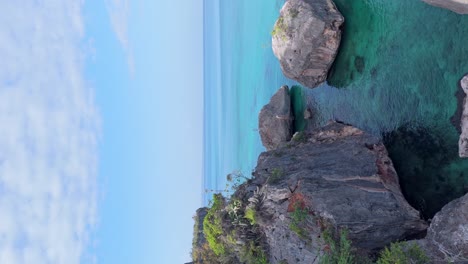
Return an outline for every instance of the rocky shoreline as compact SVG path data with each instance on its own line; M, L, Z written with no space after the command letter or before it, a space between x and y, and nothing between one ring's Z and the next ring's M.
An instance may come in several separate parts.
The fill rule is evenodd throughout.
M235 191L229 198L215 193L211 207L198 209L195 218L193 252L194 263L258 263L262 264L321 263L434 263L468 263L468 194L447 204L428 223L406 200L401 190L397 173L382 141L351 125L331 121L324 127L308 127L306 131L294 133L293 123L298 117L293 114L290 92L288 86L282 86L259 113L259 131L262 142L267 151L260 154L251 178L236 187ZM273 52L279 60L284 74L310 88L314 88L324 82L339 46L343 18L331 0L288 0L283 7L272 34ZM468 157L468 108L465 96L460 121L459 157ZM429 3L463 13L462 0L443 1L423 0ZM468 75L460 79L460 86L468 97ZM381 261L397 255L405 260L399 262ZM313 110L307 109L302 118L314 116ZM334 257L345 258L345 262L335 261Z
M200 225L205 221L212 224L218 221L222 232L218 233L215 241L224 247L223 259L216 258L216 254L211 254L211 263L256 263L246 258L246 244L254 248L251 258L263 256L266 261L258 263L317 263L328 255L331 241L338 240L341 232L345 231L356 258L375 260L381 250L395 242L405 241L405 247L415 247L431 259L429 263L449 262L462 263L468 259L468 194L446 205L432 220L430 224L421 218L419 213L407 203L401 191L397 174L381 140L349 125L331 121L328 125L305 132L298 132L289 140L281 139L284 131L291 131L293 127L277 129L273 125L267 132L264 128L260 132L281 140L265 145L269 150L260 155L251 179L240 185L229 199L218 198L222 205L206 220L208 208L197 210L195 231L197 239L194 243L195 252L209 251L209 242L199 236L212 235L205 230L210 224ZM265 119L277 120L287 94L287 87L283 85L264 109L275 109L280 112L269 111L267 115L264 110L260 115Z

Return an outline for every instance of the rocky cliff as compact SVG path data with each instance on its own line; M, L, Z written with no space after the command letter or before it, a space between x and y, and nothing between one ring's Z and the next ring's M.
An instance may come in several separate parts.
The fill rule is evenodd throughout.
M438 7L444 8L460 14L468 14L468 0L422 0L425 2L431 5Z
M357 128L337 122L331 122L324 127L297 133L288 141L283 141L260 155L251 179L238 186L228 199L219 194L214 196L211 208L200 208L195 217L193 263L258 263L262 264L307 263L336 263L323 261L344 247L354 255L346 263L365 263L361 261L384 256L381 250L394 242L410 241L402 246L396 246L396 251L387 256L403 256L403 263L438 263L442 262L468 263L468 195L449 203L433 218L430 226L420 218L419 213L408 204L400 189L398 177L385 148L381 141ZM269 126L268 134L284 133L275 126ZM281 94L282 103L288 88L282 87L276 95ZM411 262L415 256L420 260Z
M206 218L209 224L204 225L206 235L211 238L211 245L224 258L216 260L220 263L255 263L259 259L263 259L267 263L313 263L323 257L330 246L330 241L327 237L335 237L340 231L345 230L356 251L363 256L371 255L391 242L424 236L427 225L419 216L418 212L407 203L400 190L396 173L384 147L379 140L354 127L333 122L324 127L310 132L296 134L291 141L273 150L262 153L259 157L252 179L239 186L229 200L218 197L213 209Z
M249 184L259 188L264 195L263 204L259 206L266 223L261 226L266 238L271 260L285 260L289 263L310 263L315 259L319 259L326 244L320 238L325 228L333 231L347 229L349 238L356 249L367 254L386 246L391 242L423 235L427 227L425 222L420 219L418 212L407 203L400 190L396 173L384 147L379 140L356 128L338 123L332 123L311 133L297 134L288 145L261 154L254 172L255 179ZM291 223L296 221L293 214L299 208L307 213L307 216L299 226L299 234L291 230ZM253 192L240 192L235 194L249 199ZM255 187L245 187L251 190Z
M340 44L341 36L341 29L344 19L336 7L332 0L290 0L285 3L280 12L280 16L276 22L272 34L272 46L274 54L279 60L283 73L289 78L296 80L309 88L313 88L319 85L325 81L329 70L335 58Z

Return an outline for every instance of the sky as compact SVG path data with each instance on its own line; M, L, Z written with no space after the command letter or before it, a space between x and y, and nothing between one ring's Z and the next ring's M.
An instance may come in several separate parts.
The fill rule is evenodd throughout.
M202 0L157 1L153 0L45 0L0 1L0 126L0 263L155 263L168 264L189 262L195 210L202 205L203 70L203 25Z

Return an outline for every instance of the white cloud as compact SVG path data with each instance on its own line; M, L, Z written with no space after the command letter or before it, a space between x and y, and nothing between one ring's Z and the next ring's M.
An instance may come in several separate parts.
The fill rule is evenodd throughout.
M97 143L99 132L99 116L96 109L92 91L84 79L85 40L81 0L44 0L0 1L0 209L0 263L14 264L19 263L59 263L76 264L86 260L86 250L90 242L90 235L96 223L97 211Z
M128 23L130 8L129 4L129 0L105 0L110 19L111 24L114 31L122 47L125 52L127 57L127 61L130 73L133 75L135 70L134 59L132 49L131 50L128 34Z

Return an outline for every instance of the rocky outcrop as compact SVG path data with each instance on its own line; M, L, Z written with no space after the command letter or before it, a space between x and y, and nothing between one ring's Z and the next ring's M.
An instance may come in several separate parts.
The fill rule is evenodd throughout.
M204 207L196 210L196 214L194 217L195 222L194 231L194 239L193 243L199 246L200 247L207 242L203 232L203 221L208 212L208 208Z
M461 118L460 127L461 125L461 134L459 140L459 156L463 158L464 158L468 157L468 103L467 96L465 96L464 102L463 105L463 110ZM463 90L465 94L468 95L468 75L467 73L460 81L460 85Z
M324 226L328 225L334 229L347 229L353 245L361 252L371 252L387 245L392 242L422 235L428 226L419 218L419 213L407 203L400 190L398 178L384 146L378 139L356 128L338 123L332 123L309 134L296 134L290 144L261 154L254 172L255 178L251 184L250 191L257 187L263 192L264 197L261 209L266 219L270 219L262 228L267 240L271 259L288 261L288 263L311 263L315 259L320 257L320 250L324 244L320 240L320 234ZM298 206L307 211L308 219L303 228L306 232L305 238L291 232L292 210Z
M206 259L207 252L211 253L205 236L204 231L203 223L206 216L208 212L208 208L203 207L196 210L196 215L193 217L194 221L194 225L192 245L192 253L191 251L192 258L196 262L188 262L191 263L204 263L204 259Z
M466 195L451 202L442 208L442 210L435 215L428 230L426 238L418 242L422 247L435 263L468 263L468 193Z
M279 60L283 73L289 78L293 79L310 88L314 88L325 81L329 70L334 60L338 50L341 38L341 32L340 28L344 21L344 19L336 7L332 0L289 0L284 5L280 12L280 16L276 22L272 34L272 47L275 55Z
M468 14L468 0L422 0L425 2L431 5L438 7L444 8L460 14Z
M291 99L288 86L282 86L273 96L270 100L270 102L261 109L259 116L259 131L262 143L268 151L277 147L281 144L290 140L293 132L292 128L293 120L293 114L291 104Z

